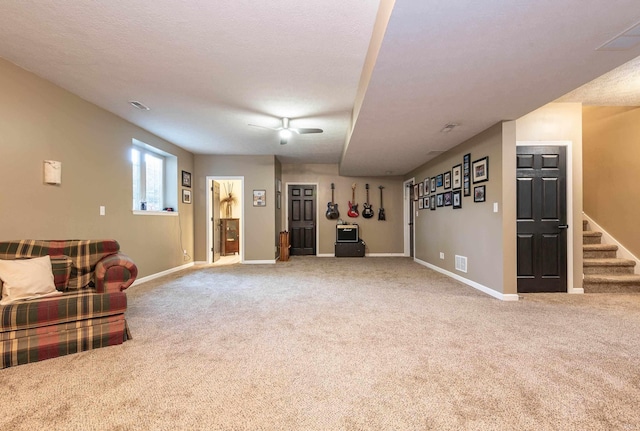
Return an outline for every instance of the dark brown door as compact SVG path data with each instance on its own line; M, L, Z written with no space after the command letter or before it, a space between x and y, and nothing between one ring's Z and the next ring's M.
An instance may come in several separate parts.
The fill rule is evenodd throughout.
M567 235L566 208L566 148L553 146L517 146L517 280L518 292L567 292Z
M288 202L290 241L290 255L316 255L316 185L288 185Z

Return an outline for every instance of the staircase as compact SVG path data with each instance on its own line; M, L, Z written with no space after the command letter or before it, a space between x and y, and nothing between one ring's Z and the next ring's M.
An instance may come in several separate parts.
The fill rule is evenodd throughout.
M585 219L583 223L583 287L585 293L640 293L640 275L634 274L635 260L617 258L618 246L601 244L602 233L588 230L588 223Z

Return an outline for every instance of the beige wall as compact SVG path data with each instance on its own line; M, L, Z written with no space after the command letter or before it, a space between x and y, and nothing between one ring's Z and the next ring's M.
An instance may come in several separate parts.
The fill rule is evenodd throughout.
M335 184L335 198L341 218L347 222L360 224L360 237L366 242L366 253L397 254L403 253L403 186L402 179L398 177L353 177L339 176L337 164L305 164L299 165L283 164L282 168L283 198L286 198L286 184L318 183L317 191L319 242L317 250L317 254L335 254L335 230L336 220L330 220L325 217L327 203L331 201L331 183ZM356 182L356 200L359 205L358 210L362 214L363 204L366 200L366 193L365 184L370 183L370 201L375 212L375 217L368 219L362 217L352 218L347 216L348 204L352 196L351 185ZM384 186L383 195L383 204L387 221L378 221L378 213L380 206L380 185ZM283 230L287 225L287 212L283 210L282 217L282 224Z
M503 294L516 294L515 275L515 215L512 207L515 200L515 127L512 121L497 124L444 154L434 159L407 175L407 179L414 178L417 182L451 170L453 166L462 163L464 154L471 153L471 162L489 156L489 181L478 184L486 186L486 202L473 202L473 184L471 184L471 196L462 197L462 208L439 207L435 210L417 210L415 221L415 258L423 261ZM455 269L455 255L467 256L468 272L464 273ZM493 203L498 203L498 213L493 212ZM444 192L444 188L438 188L436 193ZM439 258L442 251L444 259Z
M516 121L516 141L571 141L571 148L572 160L568 160L567 173L571 175L572 181L572 198L570 202L573 214L567 217L573 236L573 247L569 246L569 257L573 263L573 288L582 288L582 241L583 181L582 174L583 170L582 163L582 106L578 103L550 103Z
M584 175L584 212L636 256L640 256L640 230L638 223L640 212L640 202L637 191L640 180L640 115L640 107L600 107L590 106L583 109L584 157L583 161Z
M110 238L118 240L122 250L137 263L141 277L179 266L190 261L183 259L182 248L193 256L193 206L179 203L179 216L132 215L132 169L130 161L130 149L134 138L161 149L178 157L178 183L181 170L192 171L193 155L110 113L0 58L0 240L31 238L41 239ZM62 161L62 185L56 186L43 184L43 160ZM100 205L106 206L106 216L99 216Z
M194 233L195 261L207 261L207 226L206 193L210 193L207 187L206 180L207 176L219 177L223 176L238 177L244 177L243 203L244 213L242 220L244 227L244 238L240 240L244 247L244 261L274 261L276 253L275 212L275 167L276 161L274 156L235 156L213 155L196 155L194 159ZM266 190L267 206L263 207L254 207L252 202L253 196L253 190Z

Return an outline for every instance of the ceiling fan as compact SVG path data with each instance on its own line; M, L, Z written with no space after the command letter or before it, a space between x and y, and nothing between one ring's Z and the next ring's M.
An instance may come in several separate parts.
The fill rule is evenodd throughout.
M280 144L283 145L287 144L288 140L292 135L294 133L300 134L304 134L323 133L323 130L318 128L290 128L289 123L290 119L285 116L282 120L282 126L277 128L268 127L259 125L249 124L250 126L264 128L271 130L279 131L280 139Z

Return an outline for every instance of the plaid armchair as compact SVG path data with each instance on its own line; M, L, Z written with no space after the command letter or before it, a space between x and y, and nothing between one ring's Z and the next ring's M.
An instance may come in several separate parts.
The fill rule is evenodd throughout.
M1 368L27 363L106 346L120 344L130 338L124 315L127 305L125 291L137 278L137 267L130 258L119 252L119 243L114 240L20 240L0 242L0 259L20 259L50 256L56 289L65 293L58 296L19 301L0 306L0 352Z

